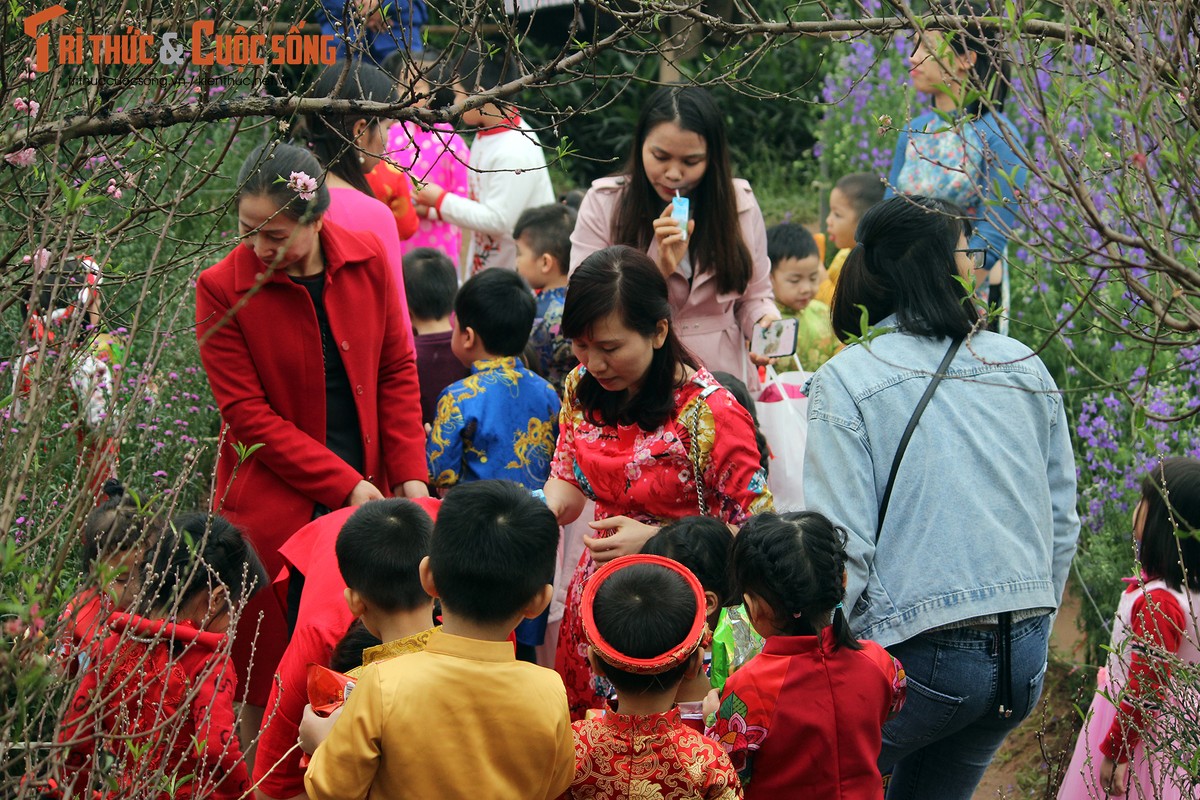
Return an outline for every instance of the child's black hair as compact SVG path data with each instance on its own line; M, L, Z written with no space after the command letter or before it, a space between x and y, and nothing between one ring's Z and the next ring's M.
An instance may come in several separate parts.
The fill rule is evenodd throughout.
M651 658L661 655L682 643L691 630L696 618L696 598L689 584L674 571L657 564L634 564L613 572L598 589L594 600L593 614L597 631L604 640L622 655L632 658ZM597 660L602 663L602 671L620 694L659 693L677 688L687 669L687 660L664 672L650 675L629 672L612 665L597 651Z
M458 324L461 329L472 328L481 341L485 350L494 356L520 356L529 339L536 312L536 301L530 288L523 278L511 270L489 269L472 276L459 290L455 299L454 308Z
M368 648L381 645L382 641L371 633L360 619L355 619L351 624L342 638L335 646L330 657L329 668L337 672L345 673L363 665L363 651Z
M715 593L719 606L736 605L739 601L733 590L729 567L734 540L732 532L721 520L703 515L683 518L663 527L646 542L641 549L642 553L662 556L678 562L695 574L704 589Z
M813 235L802 225L795 223L781 223L766 230L767 251L773 273L781 261L790 258L800 260L812 257L820 258L820 251Z
M503 480L485 480L457 485L447 493L439 509L430 547L430 570L444 608L469 620L490 623L506 620L523 609L548 584L553 583L559 535L557 520L546 505L517 483Z
M99 558L130 551L145 543L147 538L153 535L153 521L150 515L139 508L137 500L118 480L108 479L102 488L107 498L85 518L82 532L84 567L89 567Z
M560 202L527 209L518 218L513 231L514 240L526 235L530 247L535 256L549 255L556 259L561 275L568 274L570 265L571 237L576 221L576 210Z
M854 210L857 217L861 218L869 209L883 200L885 192L885 183L877 174L864 172L846 174L836 182L835 186L841 193Z
M1164 458L1152 467L1141 482L1141 497L1146 506L1140 557L1143 568L1149 576L1161 579L1178 592L1183 590L1200 591L1200 482L1200 460L1182 457Z
M421 247L410 251L403 256L403 277L408 308L411 316L419 320L440 320L448 317L453 310L458 284L456 269L452 261L441 251L435 248Z
M155 546L147 555L144 567L143 601L150 610L159 612L176 610L201 591L225 587L231 607L238 607L266 585L268 577L255 551L240 529L221 516L198 512L180 516L167 525Z
M826 625L832 624L837 648L862 649L850 630L845 611L840 607L845 595L846 533L821 514L807 511L778 514L769 512L752 517L743 527L735 539L733 555L734 578L739 594L751 593L763 599L772 609L775 626L786 635L818 635Z
M746 385L743 381L729 373L717 371L711 373L715 379L731 393L737 401L749 414L753 422L757 447L760 455L760 463L765 475L769 475L770 450L769 445L760 425L755 404Z
M391 498L372 501L362 505L347 519L338 535L335 546L338 567L348 588L357 592L369 603L386 613L413 610L428 604L430 599L421 585L418 568L422 559L428 555L433 525L431 518L418 504L406 499Z

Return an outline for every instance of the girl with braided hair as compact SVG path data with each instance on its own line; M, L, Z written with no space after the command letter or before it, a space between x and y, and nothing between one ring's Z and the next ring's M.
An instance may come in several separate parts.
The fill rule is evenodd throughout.
M752 518L736 537L733 553L733 575L755 629L766 638L763 651L727 678L714 726L708 733L722 743L740 774L746 798L832 797L851 798L883 798L883 783L877 764L883 723L902 708L906 691L902 666L877 644L854 639L842 606L846 576L846 533L817 512L791 512L783 514L765 513Z

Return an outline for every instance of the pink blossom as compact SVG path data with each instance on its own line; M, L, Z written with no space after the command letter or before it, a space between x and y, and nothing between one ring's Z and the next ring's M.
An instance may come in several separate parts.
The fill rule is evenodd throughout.
M19 113L27 113L29 109L26 99L22 97L18 97L13 100L13 108Z
M297 192L298 196L305 201L311 200L316 196L318 189L318 184L316 180L303 171L290 172L287 187Z
M36 161L36 151L32 148L26 148L26 149L6 154L3 159L12 166L19 167L28 167L33 165Z

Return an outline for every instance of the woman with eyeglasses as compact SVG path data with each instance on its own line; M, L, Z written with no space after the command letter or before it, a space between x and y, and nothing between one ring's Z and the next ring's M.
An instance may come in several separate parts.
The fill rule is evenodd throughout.
M909 695L902 713L884 725L880 771L892 774L887 798L969 798L1004 737L1030 713L1041 694L1052 614L1059 605L1078 534L1075 463L1063 403L1055 383L1040 359L1018 341L984 330L970 291L974 257L962 211L943 201L914 195L887 199L864 214L834 297L832 320L836 334L849 345L819 369L809 384L809 422L804 478L806 504L849 531L846 606L854 636L883 644L906 668Z
M1008 70L995 37L975 21L986 12L977 4L963 0L946 0L930 4L930 13L967 17L965 22L949 24L945 30L925 29L914 36L909 72L915 91L931 96L931 107L900 129L888 182L888 194L923 195L943 199L962 207L974 225L969 247L982 251L975 264L979 297L990 305L1007 308L1007 271L1004 260L1009 237L1016 224L1016 197L1026 184L1027 172L1019 154L1023 147L1017 128L1001 113L1008 89Z

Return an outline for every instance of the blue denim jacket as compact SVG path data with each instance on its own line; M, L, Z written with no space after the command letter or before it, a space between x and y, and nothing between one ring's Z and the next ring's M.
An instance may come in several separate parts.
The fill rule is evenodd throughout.
M892 331L864 345L849 346L819 369L809 384L809 424L803 486L808 507L824 514L849 531L846 605L855 634L887 646L937 627L999 612L1058 607L1078 537L1075 464L1065 413L1056 385L1039 358L1019 342L991 332L974 333L960 348L914 432L899 468L879 542L875 537L880 504L900 437L948 346L948 342ZM877 327L896 327L894 316Z

